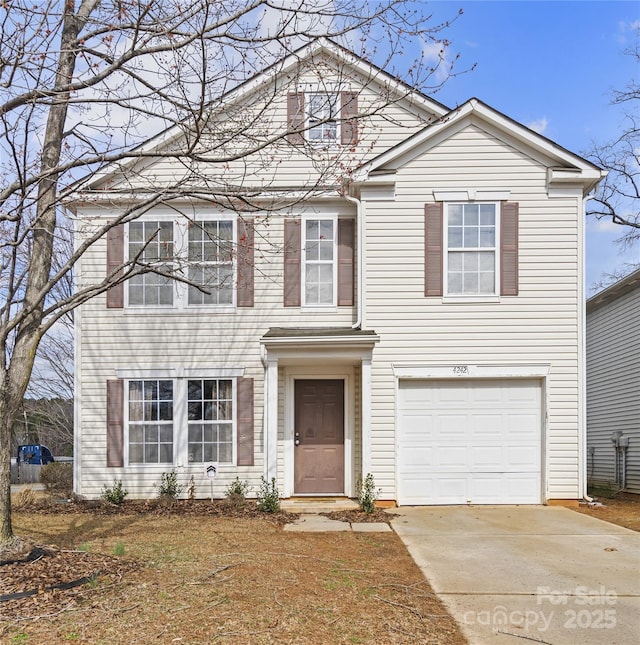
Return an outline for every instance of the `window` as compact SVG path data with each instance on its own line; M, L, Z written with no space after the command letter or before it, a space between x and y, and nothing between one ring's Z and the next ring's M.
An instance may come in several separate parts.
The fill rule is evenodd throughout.
M174 432L173 419L174 408L173 399L173 380L131 380L129 384L128 392L129 402L129 464L173 464L173 436Z
M137 259L141 263L152 265L160 270L171 271L172 267L171 261L174 255L174 244L173 223L169 221L136 221L129 224L129 236L128 251L130 260ZM169 278L152 272L132 277L128 283L129 304L135 306L153 306L162 305L169 306L173 305L174 293L173 281Z
M338 141L338 124L336 120L338 116L338 94L320 93L308 94L308 139L312 142L328 142L333 143Z
M221 463L233 463L233 392L232 381L228 379L207 379L205 380L188 380L188 463L199 463L213 461Z
M336 221L332 219L306 219L304 225L303 258L304 268L303 272L304 286L304 306L323 306L335 304L335 268L336 246Z
M247 217L239 223L243 237L236 243L236 219L229 217L196 220L178 219L137 220L127 225L128 235L126 245L129 261L165 272L167 277L151 271L131 277L126 283L127 305L131 307L169 307L177 309L206 306L220 307L241 306L253 306L253 220ZM116 256L117 237L113 236L107 255ZM110 307L124 307L124 298L113 298ZM237 281L238 259L242 269L241 281ZM120 265L124 259L123 254L111 264ZM186 279L182 282L170 278L174 274ZM115 290L110 290L111 296L115 296Z
M189 267L188 276L189 282L201 285L206 291L202 291L192 284L188 285L188 305L231 305L233 301L233 222L229 220L213 221L194 222L190 224L188 236L188 253Z
M447 250L445 259L446 265L446 283L448 295L495 295L497 291L498 259L497 248L498 230L496 203L447 204L446 235Z

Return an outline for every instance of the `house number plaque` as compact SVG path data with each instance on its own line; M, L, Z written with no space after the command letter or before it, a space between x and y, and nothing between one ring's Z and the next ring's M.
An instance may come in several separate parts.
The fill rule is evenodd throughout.
M453 367L453 374L459 376L464 375L468 375L469 373L469 367L466 365L458 365Z

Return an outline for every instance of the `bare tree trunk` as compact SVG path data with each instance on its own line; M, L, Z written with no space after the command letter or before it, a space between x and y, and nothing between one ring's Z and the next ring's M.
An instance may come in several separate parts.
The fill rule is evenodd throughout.
M83 23L97 4L98 0L83 0L76 15L74 0L65 1L59 60L55 83L56 94L50 107L44 137L40 170L43 177L39 185L32 249L28 264L28 276L23 305L25 315L18 328L11 358L0 392L0 411L1 417L0 434L0 546L13 540L10 497L10 454L12 421L19 408L29 383L37 348L42 336L41 327L45 302L42 294L48 283L52 265L57 212L57 185L59 174L56 170L59 166L64 138L64 130L69 104L69 92L62 91L70 84L74 73L77 53L77 38Z

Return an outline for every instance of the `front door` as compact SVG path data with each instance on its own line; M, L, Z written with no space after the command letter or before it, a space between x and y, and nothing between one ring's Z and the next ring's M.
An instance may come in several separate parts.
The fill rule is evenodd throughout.
M313 379L313 380L295 380L295 416L294 439L295 446L294 465L294 494L344 494L344 380Z

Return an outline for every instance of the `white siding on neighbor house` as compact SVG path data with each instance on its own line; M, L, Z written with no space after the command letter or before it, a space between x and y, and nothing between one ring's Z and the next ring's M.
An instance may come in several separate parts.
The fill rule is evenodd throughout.
M115 378L118 369L207 369L225 367L243 368L245 377L254 377L254 418L255 466L222 469L215 481L215 494L222 496L226 487L236 476L248 480L256 492L263 470L263 371L259 340L270 327L297 326L351 327L355 320L355 307L314 308L284 307L282 275L283 217L274 216L258 224L255 235L255 307L228 312L158 309L106 309L104 295L97 297L81 307L77 314L78 334L78 393L80 407L78 456L82 473L80 494L94 497L99 495L104 485L112 485L114 477L121 478L122 470L105 467L106 436L105 432L106 380ZM125 486L131 497L155 496L153 486L170 466L126 466L125 471L136 476L133 482ZM103 240L84 256L76 274L79 285L102 279L106 265L106 244ZM201 464L178 469L184 483L192 473L196 478L196 486L202 497L208 495L209 483L204 477ZM343 215L353 215L353 205L342 202ZM336 212L337 204L319 205L318 210Z
M549 199L546 187L547 167L472 124L404 165L397 173L395 201L366 203L366 325L381 337L373 356L373 442L372 469L385 497L395 498L396 407L393 366L522 365L548 366L546 441L544 456L545 497L576 499L579 493L580 400L578 386L580 380L579 293L580 276L581 200L577 197ZM510 191L508 201L519 202L519 296L500 297L498 302L449 302L445 297L424 297L424 204L434 200L433 190L486 189Z
M616 487L615 448L611 438L618 430L630 439L627 454L627 491L640 493L640 285L634 289L594 307L588 307L586 332L587 344L587 476L590 483Z

